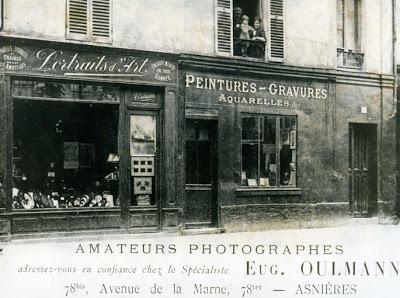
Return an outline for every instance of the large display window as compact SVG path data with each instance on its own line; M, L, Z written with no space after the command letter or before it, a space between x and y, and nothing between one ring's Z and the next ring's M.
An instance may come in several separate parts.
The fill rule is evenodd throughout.
M91 84L48 82L36 81L13 81L13 209L108 207L120 205L118 184L119 176L118 128L119 118L119 88L112 86L106 86Z
M253 187L295 187L297 182L296 179L296 146L297 122L295 116L270 115L243 115L241 119L242 123L242 170L241 174L242 186Z

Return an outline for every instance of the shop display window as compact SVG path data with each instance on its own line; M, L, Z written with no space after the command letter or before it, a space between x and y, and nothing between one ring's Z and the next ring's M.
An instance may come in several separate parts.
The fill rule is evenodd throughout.
M131 170L131 206L146 206L155 205L156 175L156 124L156 117L153 115L130 115L130 148Z
M241 176L242 186L255 187L296 187L296 137L297 125L295 116L266 115L260 116L255 116L247 115L242 117L242 167Z
M46 93L31 93L27 91L37 92L38 86L49 86L53 83L24 82L30 85L22 87L19 80L13 87L14 98L13 103L13 209L61 208L112 207L119 205L119 192L118 188L119 174L118 133L119 104L105 105L101 103L75 102L44 100L32 100L31 97L42 96ZM71 90L75 88L65 89L66 86L83 86L72 84L60 84L55 85L64 90ZM91 90L104 89L100 85ZM63 96L72 95L66 91ZM51 98L58 94L57 90L57 94L52 93ZM95 95L92 99L97 100Z

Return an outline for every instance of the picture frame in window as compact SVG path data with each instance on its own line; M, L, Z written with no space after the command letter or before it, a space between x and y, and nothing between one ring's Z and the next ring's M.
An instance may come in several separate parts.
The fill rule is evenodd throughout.
M63 165L64 169L78 169L79 167L79 143L77 142L64 142L63 145Z
M247 179L248 185L250 187L256 187L257 185L257 180L255 179Z
M269 179L264 177L261 177L260 180L260 186L263 187L268 187L269 185Z
M95 166L95 147L93 143L79 143L79 167L82 168L94 168Z

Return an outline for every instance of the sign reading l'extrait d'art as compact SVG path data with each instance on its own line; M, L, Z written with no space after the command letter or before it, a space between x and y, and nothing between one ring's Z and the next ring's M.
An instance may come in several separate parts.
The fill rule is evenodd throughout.
M324 100L328 98L328 90L324 84L303 85L284 82L280 82L269 80L257 80L235 79L224 77L207 76L194 74L187 74L185 80L185 88L196 92L196 90L207 94L211 93L214 97L214 103L221 104L252 106L252 105L261 106L292 108L298 107L298 101L303 101L309 99L320 100Z
M177 76L177 69L176 62L168 58L153 56L147 53L142 53L127 50L121 51L117 51L115 55L109 51L100 51L96 48L96 52L72 50L68 49L31 47L11 45L0 46L0 62L4 63L6 72L42 73L48 75L56 75L88 77L110 77L123 79L175 84Z

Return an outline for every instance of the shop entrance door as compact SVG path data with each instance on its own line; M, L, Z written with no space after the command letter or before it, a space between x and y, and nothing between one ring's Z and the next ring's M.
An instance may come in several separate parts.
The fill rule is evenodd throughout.
M136 110L129 113L129 162L128 160L130 179L130 183L128 183L130 195L130 214L129 227L134 228L157 229L159 226L159 211L160 205L159 200L160 178L160 145L159 119L158 112L154 111L146 111Z
M217 225L217 121L213 120L187 119L186 124L186 165L185 210L186 218L185 216L186 228L194 228L211 227Z
M376 212L377 204L377 159L376 146L377 140L376 125L372 124L350 124L350 156L349 160L350 164L349 169L349 183L350 205L351 211L354 217L368 217L372 215Z

